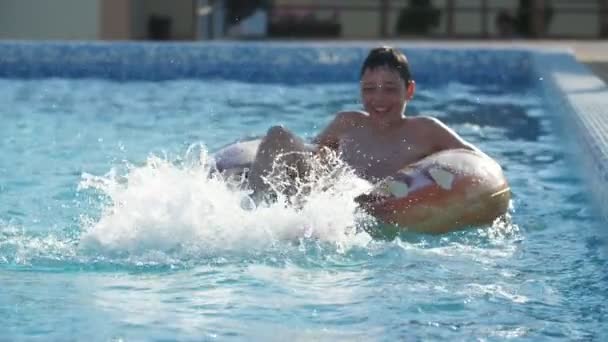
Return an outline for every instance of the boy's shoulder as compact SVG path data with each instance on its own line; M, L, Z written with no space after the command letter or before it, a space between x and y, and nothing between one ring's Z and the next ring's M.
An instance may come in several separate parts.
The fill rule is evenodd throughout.
M419 127L431 127L429 128L444 126L444 124L438 119L434 117L430 116L421 115L421 116L411 117L407 118L411 125Z
M409 117L408 117L411 122L414 122L424 124L434 124L440 122L439 119L436 118L431 116L425 115L419 115L421 116Z

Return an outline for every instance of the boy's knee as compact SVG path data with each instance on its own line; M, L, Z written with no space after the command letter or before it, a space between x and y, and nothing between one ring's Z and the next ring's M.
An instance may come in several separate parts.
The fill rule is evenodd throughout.
M271 127L268 131L264 139L266 143L270 143L277 144L281 145L281 147L285 148L294 144L294 138L295 138L294 134L284 127L279 125Z
M270 154L282 152L290 136L290 132L282 126L278 125L269 128L262 140L258 148L258 155L264 155L270 153Z
M281 125L277 125L270 128L269 128L266 134L267 137L282 136L289 135L290 133L286 128Z

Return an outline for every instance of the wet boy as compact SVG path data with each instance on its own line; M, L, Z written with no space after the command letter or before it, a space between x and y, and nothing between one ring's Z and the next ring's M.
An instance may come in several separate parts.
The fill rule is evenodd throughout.
M299 172L306 172L307 166L306 153L317 153L325 147L337 151L342 159L355 170L358 175L373 182L386 178L405 166L441 150L462 148L478 151L476 147L465 141L457 134L437 119L430 117L405 117L406 104L414 97L416 84L411 76L408 62L404 54L392 47L378 47L370 51L361 68L360 94L364 110L339 112L333 120L314 140L315 146L311 146L282 126L277 126L270 128L260 144L249 175L249 182L255 193L263 193L268 189L262 178L272 169L273 162L280 156L286 162L297 167Z

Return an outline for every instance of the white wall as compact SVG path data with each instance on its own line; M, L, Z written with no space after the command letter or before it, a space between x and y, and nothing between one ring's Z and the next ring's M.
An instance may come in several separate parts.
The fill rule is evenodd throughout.
M98 2L102 0L0 0L0 39L73 39L80 40L97 39L99 35L99 9Z

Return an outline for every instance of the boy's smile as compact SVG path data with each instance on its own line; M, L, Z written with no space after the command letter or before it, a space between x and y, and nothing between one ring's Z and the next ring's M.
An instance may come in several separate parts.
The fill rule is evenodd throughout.
M372 118L382 121L391 121L401 119L407 102L413 94L413 89L406 88L405 82L402 80L397 72L386 67L378 67L371 69L367 69L363 74L361 80L361 97L364 108Z

